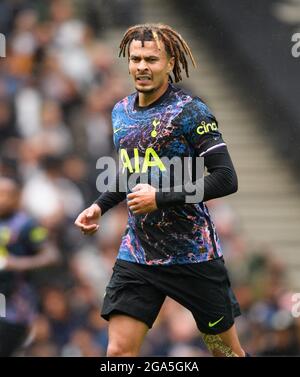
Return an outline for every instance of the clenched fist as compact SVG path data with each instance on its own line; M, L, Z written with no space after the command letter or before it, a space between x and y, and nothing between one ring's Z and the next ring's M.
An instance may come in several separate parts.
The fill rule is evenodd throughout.
M156 189L148 184L138 184L132 189L132 193L127 195L128 201L128 205L131 211L135 214L142 214L152 212L156 210L157 208L155 197Z
M94 233L99 229L99 225L98 222L101 216L101 211L100 207L96 204L92 204L92 205L80 213L75 221L75 225L80 228L84 235L90 235Z

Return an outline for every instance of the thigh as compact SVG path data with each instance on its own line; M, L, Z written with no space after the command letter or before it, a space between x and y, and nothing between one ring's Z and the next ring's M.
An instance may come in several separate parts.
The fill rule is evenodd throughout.
M156 318L165 299L165 294L153 285L150 280L143 279L143 268L140 266L133 263L123 263L117 261L114 267L112 276L109 283L106 288L106 292L103 303L101 316L105 319L110 321L113 315L118 314L123 314L146 324L148 328L151 328Z
M143 341L146 335L149 328L145 323L132 317L116 312L112 314L111 313L108 328L108 332L109 342L107 354L109 356L136 356L138 355Z

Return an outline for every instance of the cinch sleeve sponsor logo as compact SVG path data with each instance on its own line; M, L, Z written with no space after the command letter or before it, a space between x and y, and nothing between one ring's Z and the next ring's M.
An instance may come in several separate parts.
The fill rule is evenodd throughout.
M218 129L216 122L209 123L205 123L203 120L200 125L197 127L196 132L201 135L202 135L211 131L217 131Z

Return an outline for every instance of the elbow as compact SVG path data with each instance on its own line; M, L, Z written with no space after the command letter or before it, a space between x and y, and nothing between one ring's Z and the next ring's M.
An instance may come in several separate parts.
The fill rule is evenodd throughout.
M237 192L238 190L238 181L236 173L234 170L231 170L229 175L228 172L225 178L224 176L224 182L223 184L225 196L233 194Z
M234 171L232 176L231 185L231 190L230 194L233 194L237 192L238 190L238 179L235 171Z
M237 183L232 185L230 194L233 194L237 192L238 190L238 184Z

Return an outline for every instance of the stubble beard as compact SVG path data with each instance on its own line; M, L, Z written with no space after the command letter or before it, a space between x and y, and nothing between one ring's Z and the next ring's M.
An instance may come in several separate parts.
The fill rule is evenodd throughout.
M137 84L136 87L135 87L138 92L142 93L151 94L155 92L156 90L157 89L153 87L149 88L147 88L139 87Z

